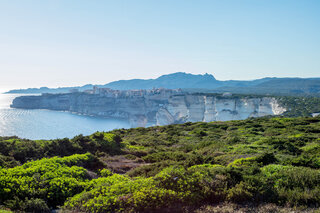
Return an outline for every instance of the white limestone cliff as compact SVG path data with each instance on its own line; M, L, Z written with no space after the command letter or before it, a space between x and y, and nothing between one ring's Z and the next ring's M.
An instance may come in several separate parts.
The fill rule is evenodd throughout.
M17 97L13 102L12 107L16 108L37 109L48 109L53 110L68 111L86 115L101 116L99 117L126 119L131 123L132 127L156 125L165 125L179 123L204 121L202 122L237 120L240 120L252 117L259 117L269 115L280 115L287 110L277 102L276 98L270 97L239 97L230 95L226 97L225 96L209 94L208 95L180 93L178 91L162 90L142 91L120 92L112 91L111 96L109 91L103 91L98 94L80 93L58 94L48 94L40 96L27 96Z
M168 104L162 107L157 113L157 125L163 125L175 123L204 121L203 122L236 120L240 120L252 117L259 117L269 115L279 115L285 112L285 108L280 106L275 98L270 97L256 98L219 98L212 96L186 95L184 96L180 96L170 99Z

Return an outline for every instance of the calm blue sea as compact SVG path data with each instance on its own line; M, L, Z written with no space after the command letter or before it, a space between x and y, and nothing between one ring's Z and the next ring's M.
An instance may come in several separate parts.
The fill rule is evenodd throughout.
M23 138L31 139L35 140L40 139L53 139L67 137L73 137L80 134L87 135L97 131L107 131L120 128L130 128L130 124L126 121L114 119L106 119L80 115L64 112L44 110L35 110L13 109L9 107L13 99L20 95L14 94L0 94L0 136L17 136Z

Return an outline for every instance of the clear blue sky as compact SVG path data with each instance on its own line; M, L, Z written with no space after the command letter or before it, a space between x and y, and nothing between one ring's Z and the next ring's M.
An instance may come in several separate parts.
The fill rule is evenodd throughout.
M50 87L80 85L90 83L101 84L120 79L143 78L153 78L161 75L175 72L202 73L210 73L220 80L252 79L266 77L320 77L320 0L169 0L103 0L99 1L95 0L0 0L0 88L16 88L50 86Z

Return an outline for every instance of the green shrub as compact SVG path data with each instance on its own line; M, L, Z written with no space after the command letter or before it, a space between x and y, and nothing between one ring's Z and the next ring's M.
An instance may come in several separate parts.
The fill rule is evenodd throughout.
M101 182L95 187L88 191L83 191L82 193L78 194L71 198L65 203L64 208L76 211L97 212L120 212L124 210L127 206L127 201L126 197L139 190L146 187L148 188L153 186L153 182L152 179L141 178L133 180L127 179L120 179L116 176L113 175L108 177ZM107 183L102 183L106 181Z
M217 201L221 199L225 196L225 190L231 182L232 182L228 173L224 167L218 166L211 166L206 165L202 166L196 166L192 167L187 170L180 166L176 167L170 167L165 169L154 177L155 182L156 186L181 193L184 201L190 203L194 203L198 202L202 200L213 200Z
M302 167L287 166L275 165L269 165L261 169L263 175L268 178L273 185L276 191L279 195L279 201L283 203L287 203L291 205L316 205L320 202L320 198L319 194L320 190L319 186L320 184L320 171L314 169Z
M83 168L74 165L83 165L86 161L90 161L93 155L85 154L83 155L74 155L69 157L61 158L56 157L52 158L44 158L41 160L29 162L21 166L8 169L0 169L0 202L5 202L9 200L13 200L16 198L19 200L24 200L29 197L32 202L40 200L33 200L38 198L46 201L50 207L54 207L63 204L66 198L67 198L81 192L84 188L86 180L89 179L88 172Z
M122 197L121 201L128 211L140 212L143 211L151 211L157 209L165 208L169 208L175 206L179 206L180 203L182 203L181 195L178 193L172 190L163 189L154 187L144 187L139 190L132 193L131 195Z
M110 170L103 168L105 169L100 170L99 172L101 177L107 177L113 175L113 171L112 173Z
M249 184L245 182L242 181L234 187L230 189L229 189L227 197L227 199L233 202L248 202L252 201L254 196L252 192L250 191L254 191L254 188Z
M250 167L255 164L260 166L265 165L266 165L277 162L277 160L274 155L273 153L264 153L254 157L243 158L237 159L228 165L228 166L233 167L244 167L242 166Z

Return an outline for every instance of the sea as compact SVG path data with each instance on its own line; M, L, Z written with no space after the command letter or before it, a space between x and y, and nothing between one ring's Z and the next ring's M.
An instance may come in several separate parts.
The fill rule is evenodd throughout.
M28 109L18 109L10 108L10 105L15 97L21 96L21 94L0 94L0 136L16 136L27 139L36 140L44 139L71 138L79 134L88 135L98 131L109 131L115 129L126 128L130 128L129 122L124 120L102 118L75 114L68 112L56 111L37 109L30 110ZM36 93L31 95L37 95Z

